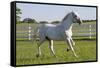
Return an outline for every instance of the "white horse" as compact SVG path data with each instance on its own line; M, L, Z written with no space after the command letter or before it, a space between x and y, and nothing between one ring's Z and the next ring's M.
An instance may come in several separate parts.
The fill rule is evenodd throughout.
M65 40L68 44L68 49L67 50L71 49L75 57L78 57L75 52L73 46L74 44L75 46L75 43L72 38L72 27L73 23L77 23L81 24L82 22L82 21L79 16L79 15L74 12L69 12L71 13L68 13L60 23L60 24L55 25L53 24L45 24L40 27L38 31L39 35L38 51L38 54L35 56L39 57L41 54L41 48L40 47L43 42L47 39L49 43L49 47L53 55L55 56L55 52L53 48L53 40Z

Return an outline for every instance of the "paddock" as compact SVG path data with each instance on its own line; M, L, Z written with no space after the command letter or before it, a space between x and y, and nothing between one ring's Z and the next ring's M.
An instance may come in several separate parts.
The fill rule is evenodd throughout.
M32 36L34 33L34 29L40 24L31 24L33 23L29 24L25 23L19 24L15 24L17 25L16 30L16 64L19 65L39 64L43 64L48 63L48 64L53 63L58 63L73 62L77 62L92 61L96 61L96 22L89 22L87 23L83 23L80 27L78 24L74 24L72 31L73 31L73 38L76 44L74 47L76 52L79 57L80 58L77 58L73 57L72 53L71 51L67 52L66 47L66 42L64 41L54 41L54 46L57 57L59 60L59 61L54 57L53 56L51 53L49 47L48 49L48 44L47 40L42 46L44 47L41 47L43 54L41 57L37 58L36 55L37 51L37 47L36 42L35 43Z

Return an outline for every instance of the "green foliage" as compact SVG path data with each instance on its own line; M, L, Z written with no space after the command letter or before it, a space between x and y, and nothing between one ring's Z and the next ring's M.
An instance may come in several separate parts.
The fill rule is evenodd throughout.
M22 14L21 12L21 8L20 10L17 6L16 9L16 14Z
M37 23L35 19L28 18L24 18L26 19L23 19L23 23Z
M61 22L59 21L54 21L50 23L56 24Z
M18 24L23 23L21 21L17 21L16 24Z
M82 20L84 23L89 22L95 22L97 20Z
M22 14L21 9L17 7L16 8L16 14L17 22L21 20L19 19L22 18L18 15Z
M45 24L49 22L46 21L41 21L38 23Z

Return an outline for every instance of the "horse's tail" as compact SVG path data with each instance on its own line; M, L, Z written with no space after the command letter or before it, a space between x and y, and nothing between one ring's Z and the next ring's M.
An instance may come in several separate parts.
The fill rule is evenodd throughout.
M34 29L33 36L33 40L38 41L39 39L39 32L42 27L44 27L44 24L41 25L41 23L39 26Z
M33 32L33 40L36 41L37 41L37 40L39 33L39 28L41 27L36 27Z

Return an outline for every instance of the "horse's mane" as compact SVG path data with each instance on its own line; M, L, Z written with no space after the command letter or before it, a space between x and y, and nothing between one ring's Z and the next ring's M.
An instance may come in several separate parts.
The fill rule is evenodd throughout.
M70 13L69 13L61 20L63 21L68 18L68 17Z

